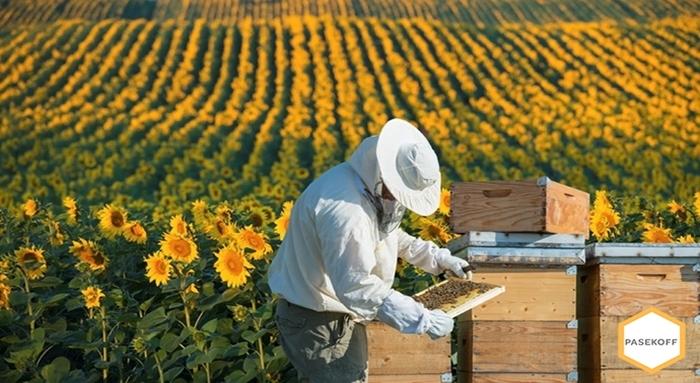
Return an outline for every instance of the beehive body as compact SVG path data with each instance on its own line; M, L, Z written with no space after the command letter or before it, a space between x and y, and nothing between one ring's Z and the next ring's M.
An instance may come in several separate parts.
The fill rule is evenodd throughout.
M478 267L474 275L475 282L483 282L505 286L504 293L463 315L458 319L458 373L460 382L565 382L575 380L577 376L576 315L576 265L584 262L583 251L584 241L583 236L518 233L469 232L449 245L453 253L466 259Z
M463 315L458 322L459 375L461 382L565 382L575 375L577 360L575 317L575 277L561 267L546 268L519 266L515 267L480 267L475 275L477 281L505 285L505 293Z
M389 326L380 322L371 322L367 326L370 383L440 383L444 377L451 377L451 343L448 336L434 341L426 335L418 335L402 334Z
M700 376L695 374L700 365L700 277L696 265L700 260L700 246L629 244L598 244L587 247L588 263L580 268L577 277L579 329L579 364L582 381L607 383L630 382L700 382ZM618 354L618 324L650 307L654 307L685 323L686 333L686 357L655 374L649 374L621 359Z
M589 194L584 192L550 180L545 176L538 180L528 181L494 181L453 183L451 194L451 208L450 225L455 233L466 233L472 231L535 232L581 234L588 237Z

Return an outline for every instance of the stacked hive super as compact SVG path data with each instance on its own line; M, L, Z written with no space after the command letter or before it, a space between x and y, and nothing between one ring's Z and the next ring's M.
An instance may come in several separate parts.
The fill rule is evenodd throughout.
M654 382L681 383L700 383L700 244L646 244L624 243L599 243L586 246L587 264L579 268L578 283L579 348L580 352L579 363L582 381L596 383L650 383ZM658 365L635 364L635 360L625 360L620 354L621 328L649 310L654 310L674 321L683 323L684 331L678 329L685 337L678 356L656 353Z
M369 370L369 381L373 383L431 383L452 382L451 365L451 346L449 337L444 337L434 341L427 335L421 335L403 334L383 323L374 320L367 327Z
M585 242L588 232L589 195L542 177L536 181L455 183L452 188L451 217L452 230L463 235L447 245L455 255L466 259L477 268L474 277L474 281L506 286L505 293L459 317L458 324L458 373L460 382L569 382L578 380L577 356L576 285L576 267L585 262Z

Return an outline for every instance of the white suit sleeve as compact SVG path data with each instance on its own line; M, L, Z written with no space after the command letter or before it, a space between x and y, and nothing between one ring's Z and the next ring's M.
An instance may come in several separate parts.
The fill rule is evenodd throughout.
M434 275L440 274L443 270L439 263L439 258L444 250L440 248L431 241L426 241L412 236L401 229L397 229L398 256L410 263Z
M431 325L431 317L430 313L423 305L412 298L392 289L389 295L378 309L377 318L381 321L389 325L403 333L411 333L422 334L428 331Z
M337 297L346 307L364 319L374 319L379 307L392 290L377 276L371 273L376 264L375 250L371 244L374 243L371 231L374 225L361 207L348 204L343 204L318 214L315 224L319 237L325 270Z

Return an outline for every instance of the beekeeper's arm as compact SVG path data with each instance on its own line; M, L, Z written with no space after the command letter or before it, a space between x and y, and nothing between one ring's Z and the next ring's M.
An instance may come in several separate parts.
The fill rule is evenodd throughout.
M427 333L434 338L445 336L452 331L453 319L438 310L428 310L421 304L409 297L390 288L377 276L371 273L376 263L371 230L375 226L361 207L350 204L343 204L317 216L315 224L321 245L324 265L336 295L345 306L362 318L369 319L377 318L404 333Z
M468 261L452 255L449 249L439 247L431 241L427 241L411 236L400 228L397 229L398 243L398 256L410 263L432 274L436 275L446 270L449 270L459 277L463 278L472 279L471 271L466 273L461 269L468 266Z

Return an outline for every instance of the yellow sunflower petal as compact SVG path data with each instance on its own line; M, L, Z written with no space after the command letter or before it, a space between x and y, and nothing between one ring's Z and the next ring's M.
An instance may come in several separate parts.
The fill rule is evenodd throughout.
M99 221L99 227L103 234L109 238L113 238L122 233L127 223L127 212L123 209L107 203L104 208L100 209L97 214Z
M11 306L10 305L10 298L11 288L8 284L2 283L0 283L0 308L7 310L9 310Z
M275 220L275 230L281 240L283 240L286 235L288 228L291 216L293 206L293 202L288 201L283 204L283 208L282 212L277 220Z
M85 264L93 271L100 271L105 269L109 259L104 255L95 242L79 238L79 241L73 241L72 244L68 251L79 260L79 263Z
M33 216L37 214L38 208L38 204L35 199L29 198L23 205L23 213L26 218L34 217Z
M166 233L163 240L160 243L162 252L167 256L176 261L188 264L198 258L198 253L196 244L188 238L170 233Z
M237 234L236 238L240 247L243 249L249 249L254 251L250 256L254 259L261 259L266 255L272 252L272 248L267 242L265 235L256 231L250 226L246 226Z
M81 290L85 303L86 308L99 308L101 305L101 299L105 296L102 290L97 287L91 286Z
M645 230L643 234L643 241L647 243L669 243L673 242L673 240L670 229L650 224L645 224Z
M248 262L242 250L238 248L232 243L222 248L215 254L217 259L214 265L222 281L232 288L242 285L246 282L250 274L248 270L253 268L253 265Z
M188 224L183 218L181 214L173 216L170 220L171 233L182 236L188 236Z
M63 205L66 209L67 217L67 222L72 225L77 223L78 214L78 210L76 200L69 196L67 196L62 199Z
M143 226L137 221L132 221L127 223L122 233L124 237L127 241L143 244L147 241L147 233Z
M158 286L168 283L172 270L172 266L169 259L159 251L158 251L145 259L147 265L146 268L146 276L148 277L149 281L154 283Z
M439 210L443 215L448 216L449 216L450 212L450 204L451 196L450 191L444 188L442 188L440 198Z
M43 250L33 246L31 247L22 247L15 252L17 263L31 281L43 277L45 272L47 269L47 265L43 254Z

